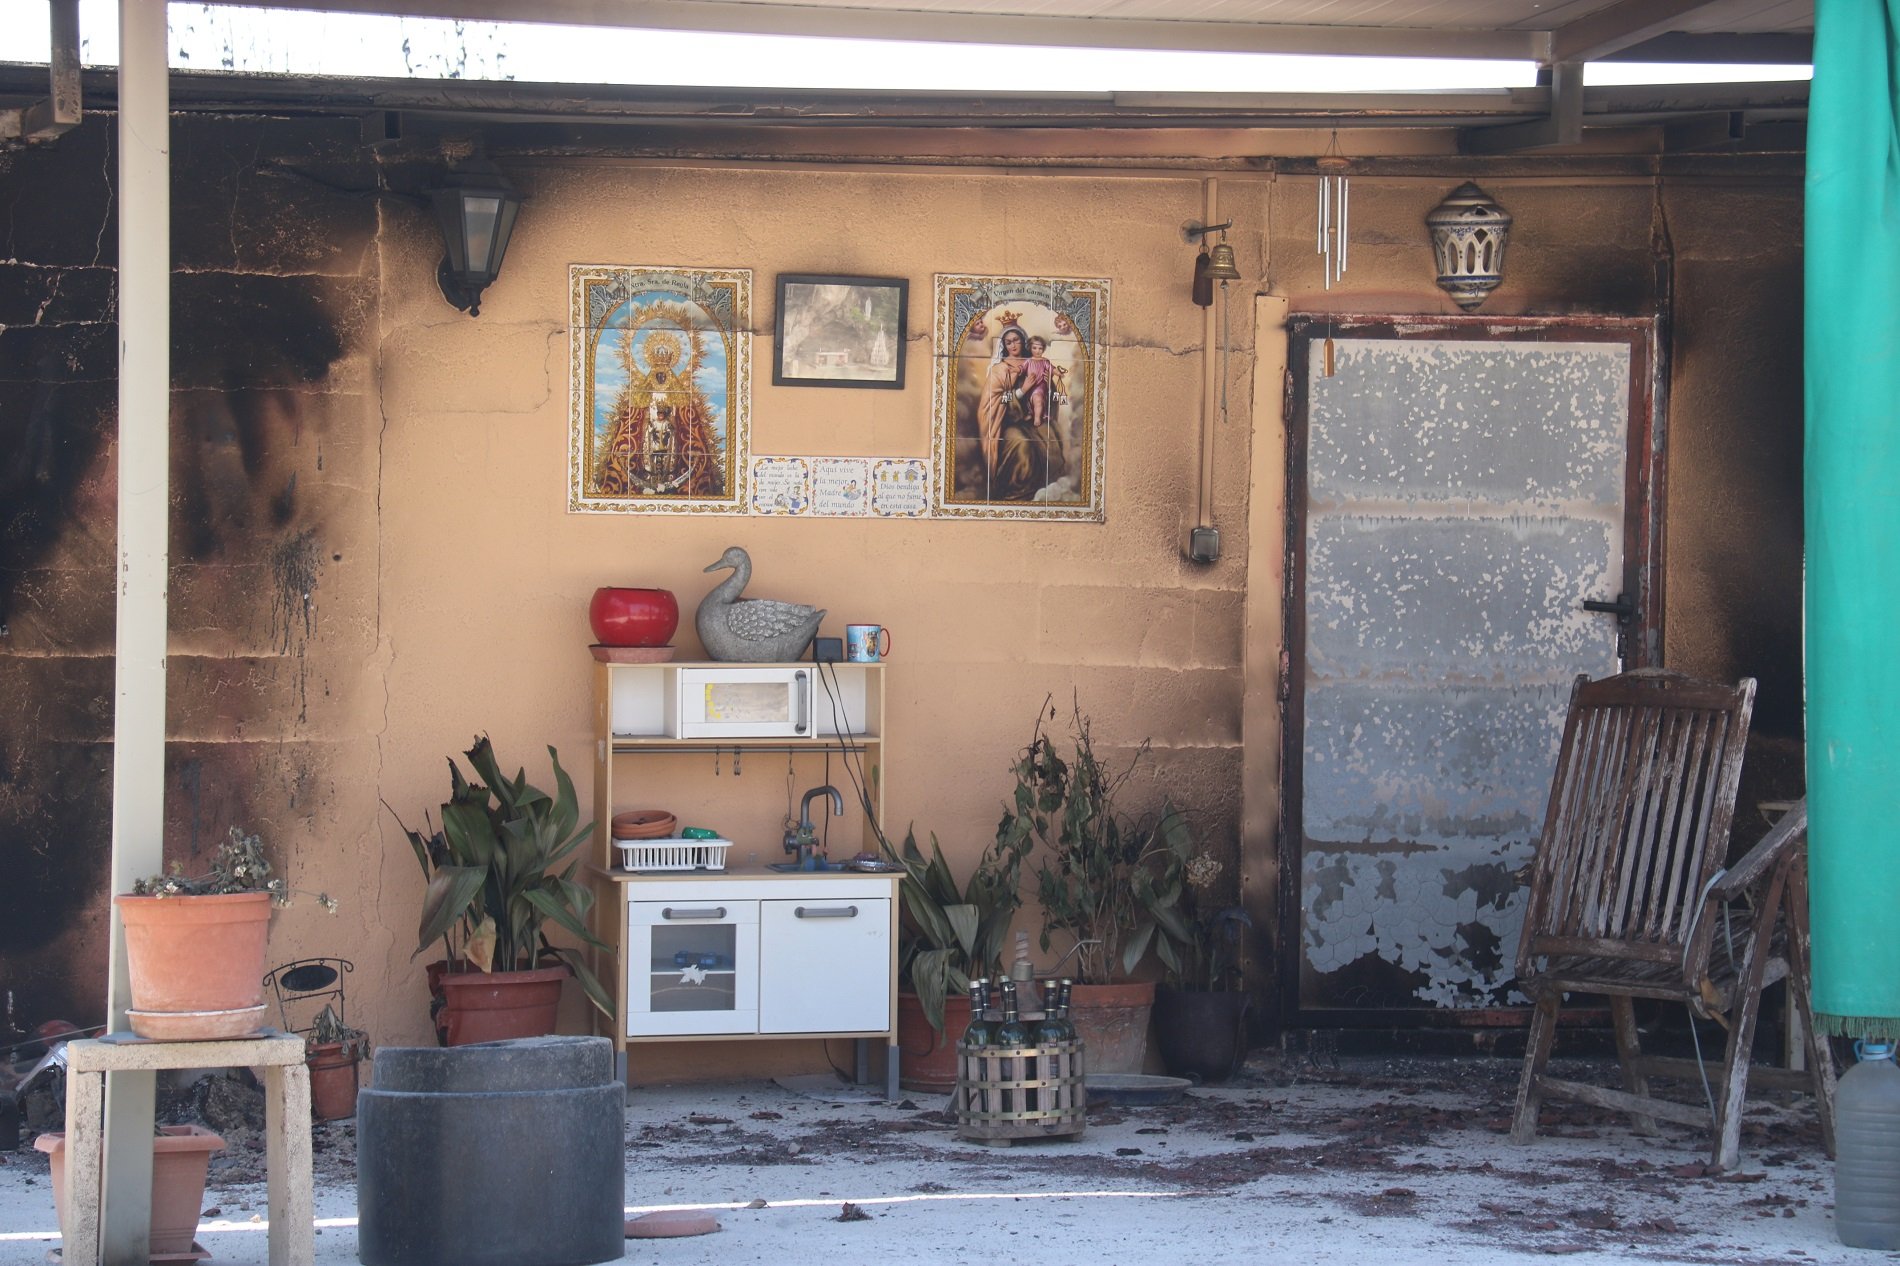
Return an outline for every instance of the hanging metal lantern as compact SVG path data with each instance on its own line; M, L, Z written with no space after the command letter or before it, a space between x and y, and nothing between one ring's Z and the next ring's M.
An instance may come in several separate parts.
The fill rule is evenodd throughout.
M1456 189L1427 216L1425 222L1431 235L1437 270L1437 282L1463 310L1475 310L1503 280L1504 255L1513 217L1474 183L1467 182Z
M476 158L466 162L430 195L447 251L438 268L438 282L446 300L476 317L483 290L498 278L523 198L494 164Z

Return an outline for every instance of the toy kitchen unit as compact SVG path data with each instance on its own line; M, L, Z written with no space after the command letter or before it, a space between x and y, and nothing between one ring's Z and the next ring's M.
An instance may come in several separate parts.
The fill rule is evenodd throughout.
M883 821L883 663L658 663L597 663L595 681L596 932L616 962L600 961L602 983L617 982L618 1011L610 1035L623 1062L637 1065L637 1044L688 1040L855 1039L857 1080L871 1079L871 1046L882 1040L887 1094L898 1097L896 966L899 873L879 857L873 820Z

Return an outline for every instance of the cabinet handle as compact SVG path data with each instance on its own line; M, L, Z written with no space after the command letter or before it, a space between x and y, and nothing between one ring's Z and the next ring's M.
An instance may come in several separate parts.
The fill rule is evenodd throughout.
M858 906L852 906L823 908L798 906L794 908L794 916L801 919L810 918L855 918L858 914Z
M801 670L794 673L796 689L794 732L800 735L806 734L811 730L812 716L812 698L809 678L807 673Z
M661 912L662 918L670 920L717 920L726 918L726 907L676 909L669 907L664 907Z

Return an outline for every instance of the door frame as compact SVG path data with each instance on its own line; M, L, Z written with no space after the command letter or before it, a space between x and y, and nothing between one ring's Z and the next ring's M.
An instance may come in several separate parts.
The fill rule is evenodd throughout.
M1629 629L1624 667L1661 667L1663 646L1666 369L1661 319L1654 317L1562 316L1404 316L1305 312L1287 317L1285 559L1283 627L1281 807L1278 898L1280 1023L1286 1028L1465 1028L1523 1024L1524 1008L1308 1008L1301 1005L1304 701L1306 556L1309 345L1330 337L1436 340L1444 339L1620 343L1631 349L1624 521L1624 594L1631 595L1637 612Z

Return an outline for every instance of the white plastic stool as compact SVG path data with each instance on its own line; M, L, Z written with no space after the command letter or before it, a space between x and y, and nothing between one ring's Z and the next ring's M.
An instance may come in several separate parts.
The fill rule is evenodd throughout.
M314 1259L313 1182L310 1090L304 1038L270 1029L248 1038L202 1041L150 1041L131 1034L114 1034L67 1044L66 1152L67 1224L62 1229L64 1266L103 1261L101 1181L104 1084L106 1072L235 1067L263 1067L266 1104L266 1158L268 1189L268 1249L270 1266L303 1266ZM116 1203L133 1193L114 1193Z

